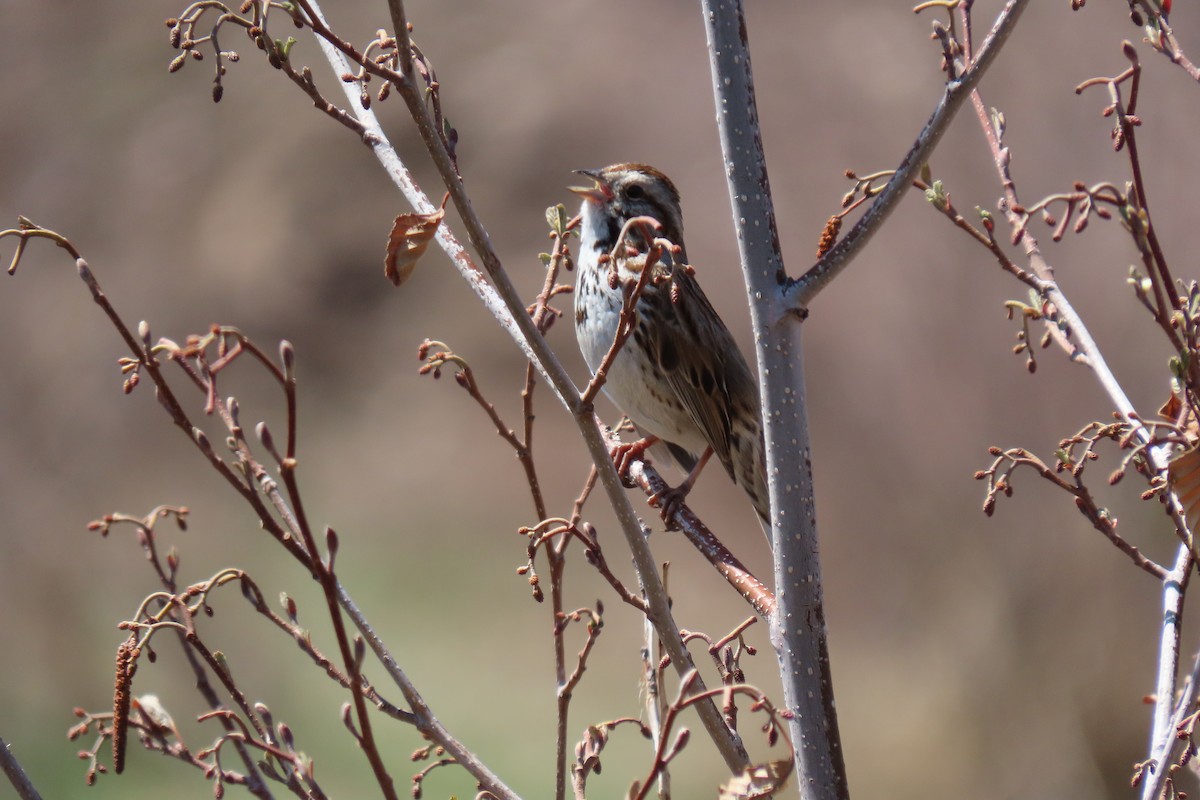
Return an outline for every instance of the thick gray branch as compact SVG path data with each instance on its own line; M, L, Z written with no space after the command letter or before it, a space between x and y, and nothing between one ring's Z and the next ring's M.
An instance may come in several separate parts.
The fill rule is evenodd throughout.
M804 799L839 800L849 796L833 695L824 615L800 342L800 316L781 313L781 288L786 280L770 193L755 100L744 15L740 0L702 0L720 135L742 265L747 284L758 359L766 441L777 607L771 618L771 637L780 665L786 707L795 714L788 723L796 761L796 782Z

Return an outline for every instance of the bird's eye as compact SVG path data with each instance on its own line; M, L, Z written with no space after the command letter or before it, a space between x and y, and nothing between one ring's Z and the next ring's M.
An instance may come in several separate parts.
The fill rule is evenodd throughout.
M642 199L646 196L645 189L640 185L635 184L627 188L625 192L625 195L627 199L635 200Z

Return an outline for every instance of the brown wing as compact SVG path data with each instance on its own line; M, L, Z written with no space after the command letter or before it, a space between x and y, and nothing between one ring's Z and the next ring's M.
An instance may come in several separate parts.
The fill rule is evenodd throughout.
M654 334L657 359L677 397L729 474L737 481L731 450L733 438L740 435L733 430L733 415L758 414L757 388L753 377L733 338L696 281L682 270L677 270L672 280L657 287L653 297L659 323L648 328ZM671 297L671 282L677 287L677 300Z

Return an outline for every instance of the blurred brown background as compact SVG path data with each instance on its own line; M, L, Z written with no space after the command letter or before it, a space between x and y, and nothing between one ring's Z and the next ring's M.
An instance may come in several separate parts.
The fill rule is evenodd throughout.
M525 558L516 527L536 521L513 458L458 386L417 376L416 345L426 336L445 340L475 365L488 395L515 425L523 363L439 253L430 253L406 286L394 291L380 273L384 236L403 203L365 147L325 117L230 30L222 43L242 52L220 104L210 102L211 58L169 76L165 19L181 5L2 0L0 11L0 220L9 226L20 213L72 237L127 320L177 340L217 322L239 325L270 351L283 336L297 345L302 392L301 468L310 518L341 533L340 573L441 717L527 798L550 795L554 705L548 615L513 571ZM863 255L815 304L804 331L834 677L852 793L860 797L1128 797L1129 764L1144 757L1160 601L1157 586L1088 526L1069 501L1026 473L992 520L979 513L988 445L1026 445L1049 457L1058 440L1111 410L1089 373L1048 350L1035 377L1010 352L1016 330L1001 304L1026 292L913 194ZM170 424L145 386L124 398L115 361L122 347L59 250L33 243L19 274L0 286L0 510L0 728L47 797L208 797L209 788L188 768L135 751L128 774L88 790L65 732L76 704L100 711L110 701L117 626L156 585L129 530L103 540L84 525L109 510L142 514L160 502L192 507L190 531L163 533L182 555L185 582L234 564L301 600L301 618L332 651L313 589ZM682 188L692 255L709 295L748 349L748 326L717 143L701 17L696 3L628 0L500 3L409 0L417 40L437 68L468 186L509 271L530 296L540 281L546 205L569 201L570 169L635 159L661 166ZM906 150L942 91L936 48L910 2L750 3L749 30L776 206L792 274L807 268L821 226L847 188L842 171L889 169ZM1077 14L1063 1L1034 3L983 86L985 101L1006 113L1018 187L1027 202L1082 181L1125 181L1127 162L1111 152L1103 89L1075 97L1078 81L1124 69L1120 40L1141 40L1122 3L1091 3ZM291 723L333 796L373 796L365 766L337 717L342 698L229 591L204 629L250 692ZM1134 252L1115 224L1096 224L1058 247L1037 227L1050 259L1137 406L1148 415L1167 397L1167 350L1124 284ZM1200 103L1188 77L1139 44L1145 65L1139 134L1155 217L1177 275L1190 280L1200 243L1192 193ZM608 624L570 719L573 737L590 721L639 713L638 623L580 563L569 574L569 607L606 599ZM678 536L656 534L683 627L722 634L750 613ZM963 113L932 161L960 209L993 208L999 192L975 118ZM538 461L556 512L567 513L586 470L569 421L544 389L539 400ZM767 556L750 506L715 468L701 482L693 503L750 565L767 575ZM1132 479L1103 495L1137 545L1159 560L1173 552L1172 533ZM202 710L170 646L138 673L137 692L158 692L181 721ZM641 744L620 736L592 795L617 797L650 763ZM723 770L698 736L678 765L677 796L712 797ZM279 394L243 366L223 386L240 397L245 423L279 419ZM384 2L328 5L334 27L361 43L387 22ZM441 194L396 99L378 108L400 151L430 191ZM403 785L415 737L384 725L389 762ZM774 692L773 659L759 624L748 674ZM1184 48L1200 53L1196 8L1182 2L1173 20ZM336 97L313 41L302 36L293 54ZM611 517L596 503L591 510L616 564L625 563ZM470 783L443 770L425 796L471 795ZM585 376L568 324L552 332L578 380ZM191 724L184 733L199 748L216 730ZM977 2L980 39L998 2ZM1109 451L1091 474L1098 485L1115 463Z

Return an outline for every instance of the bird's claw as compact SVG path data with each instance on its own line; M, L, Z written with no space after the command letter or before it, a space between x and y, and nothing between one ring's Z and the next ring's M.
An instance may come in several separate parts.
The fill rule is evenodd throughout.
M668 530L677 530L678 526L673 519L675 515L683 506L691 487L668 487L661 491L653 494L647 499L650 505L659 509L661 516Z
M630 469L634 461L642 458L645 452L659 440L655 437L648 436L631 443L621 443L613 447L610 452L614 465L619 477L626 488L633 488L634 484L629 474Z

